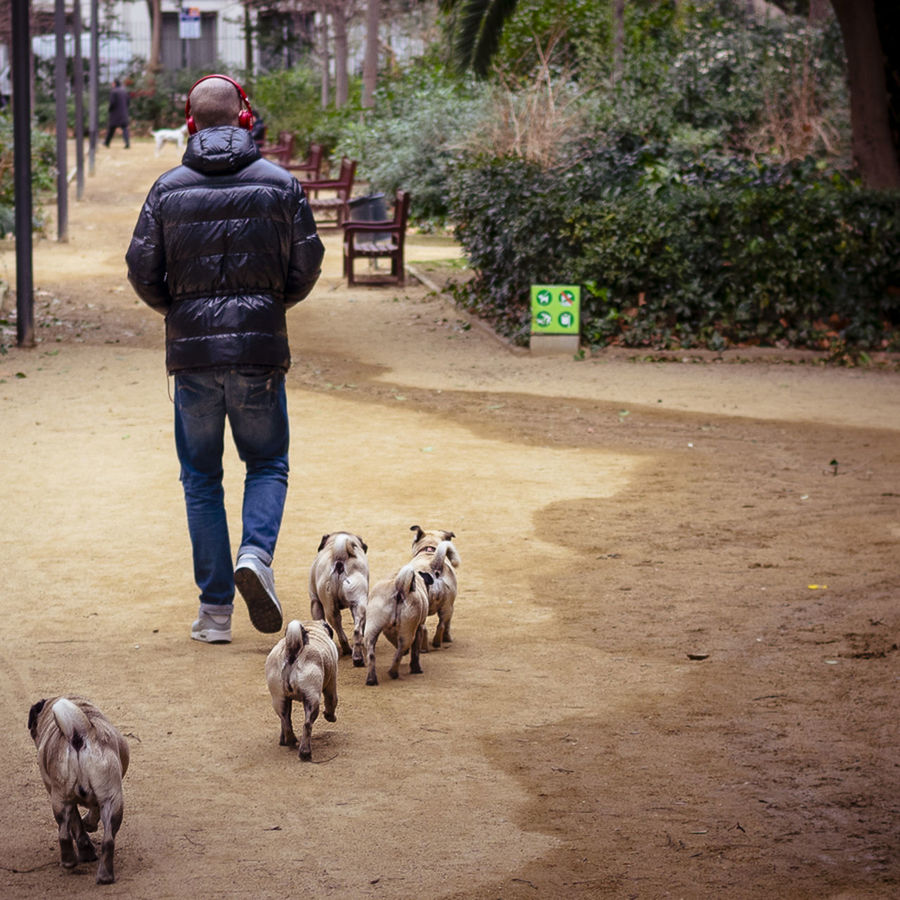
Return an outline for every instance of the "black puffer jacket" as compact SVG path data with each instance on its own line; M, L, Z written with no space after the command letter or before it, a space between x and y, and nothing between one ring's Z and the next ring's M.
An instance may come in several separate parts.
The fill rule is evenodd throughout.
M138 220L126 258L129 280L143 301L166 316L166 364L169 372L238 366L290 367L285 311L308 295L319 276L324 249L300 183L287 171L263 159L248 130L225 126L201 130L190 139L181 165L163 174L150 190Z

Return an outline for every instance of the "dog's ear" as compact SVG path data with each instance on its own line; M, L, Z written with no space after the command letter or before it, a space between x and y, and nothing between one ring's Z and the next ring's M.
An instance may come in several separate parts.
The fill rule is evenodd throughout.
M327 541L330 536L330 534L323 535L319 545L318 544L317 552L320 552L324 547Z
M356 537L360 544L364 552L367 553L368 551L368 547L364 540L359 536L357 535Z
M416 536L414 540L414 543L418 542L424 536L424 532L419 525L414 525L410 527L410 530L416 532Z
M46 699L42 699L31 706L29 713L28 720L28 729L33 739L36 735L37 725L37 720L46 703Z
M427 588L434 584L434 578L429 572L425 571L420 571L418 574L421 576Z
M451 531L443 531L443 539L448 541L453 539L455 537L455 533Z

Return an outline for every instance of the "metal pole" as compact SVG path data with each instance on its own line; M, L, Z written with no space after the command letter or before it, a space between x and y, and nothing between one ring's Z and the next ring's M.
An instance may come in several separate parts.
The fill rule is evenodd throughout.
M30 120L31 116L30 19L29 0L12 0L11 23L14 149L14 174L17 318L17 345L24 348L34 346L32 227L33 212L32 205L31 146Z
M84 76L81 40L82 32L82 27L80 8L80 0L73 0L73 32L75 49L74 64L74 105L76 168L76 200L82 200L84 191L84 105L83 101L84 87Z
M89 87L89 174L94 175L95 157L99 131L99 0L90 0L91 12L91 37Z
M55 0L54 28L55 32L55 92L56 114L57 176L57 238L59 242L67 242L68 236L67 148L66 67L65 42L65 0Z

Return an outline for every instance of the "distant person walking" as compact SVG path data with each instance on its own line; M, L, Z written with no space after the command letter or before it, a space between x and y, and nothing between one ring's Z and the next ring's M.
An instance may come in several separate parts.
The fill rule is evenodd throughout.
M108 126L104 145L108 148L116 128L121 128L125 148L129 148L130 144L129 137L129 98L128 93L119 80L115 79L110 93L109 106Z

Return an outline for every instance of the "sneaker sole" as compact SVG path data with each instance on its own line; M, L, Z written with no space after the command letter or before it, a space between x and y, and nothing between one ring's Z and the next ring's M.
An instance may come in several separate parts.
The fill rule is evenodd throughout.
M232 639L231 631L215 631L207 629L199 632L191 632L191 638L197 641L209 643L230 643Z
M254 571L248 567L240 567L235 572L235 583L247 606L251 622L256 629L263 633L274 633L281 630L283 619L281 611L274 603Z

